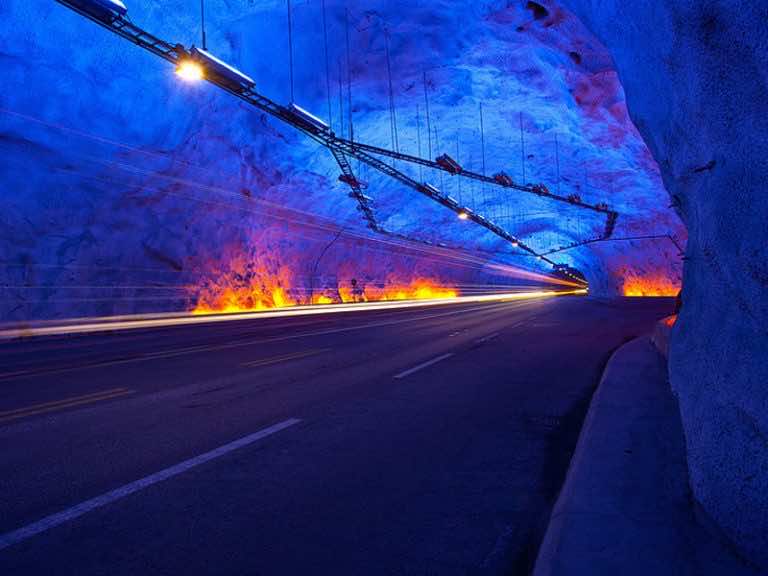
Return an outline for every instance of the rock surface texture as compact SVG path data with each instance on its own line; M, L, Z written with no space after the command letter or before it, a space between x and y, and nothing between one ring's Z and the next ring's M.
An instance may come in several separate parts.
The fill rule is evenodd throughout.
M768 570L768 318L768 253L765 249L768 177L768 6L765 2L737 1L651 0L644 2L569 0L565 2L609 48L626 91L629 112L658 162L667 189L689 232L684 275L683 309L673 331L670 353L670 381L679 398L687 445L691 482L696 499L746 556Z

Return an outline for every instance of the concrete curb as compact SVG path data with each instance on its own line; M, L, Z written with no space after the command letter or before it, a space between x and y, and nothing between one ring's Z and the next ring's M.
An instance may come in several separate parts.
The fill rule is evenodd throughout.
M672 328L677 320L677 315L671 315L660 320L655 327L651 339L652 342L661 355L666 359L668 359L669 353L669 347Z
M622 346L610 358L588 411L562 490L553 509L533 572L535 576L618 574L625 576L656 574L695 575L756 574L730 552L725 545L698 523L690 498L684 440L677 403L668 385L666 360L655 347L668 342L669 322L659 337L642 336Z

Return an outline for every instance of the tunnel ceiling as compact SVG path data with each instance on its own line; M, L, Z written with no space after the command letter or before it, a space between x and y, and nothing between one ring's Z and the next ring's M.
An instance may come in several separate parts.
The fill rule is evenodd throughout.
M288 262L302 249L295 226L301 221L327 231L340 225L360 237L370 236L330 154L302 135L211 86L182 84L168 65L57 4L11 0L0 5L1 18L16 24L0 41L6 89L0 93L0 145L4 180L2 249L15 268L5 272L7 289L25 282L49 288L47 299L61 282L119 280L126 270L166 269L169 275L202 260L220 267L222 260L255 255ZM620 213L613 238L671 235L684 244L685 232L673 210L654 161L628 115L624 95L609 54L574 16L552 3L514 2L418 2L392 1L326 2L329 71L326 75L322 6L319 1L293 3L294 100L331 123L336 133L349 135L349 101L355 139L391 149L394 115L398 149L421 156L447 152L466 167L492 174L502 170L521 183L543 183L551 190L592 203L605 202ZM262 93L283 104L291 100L285 2L206 0L208 49L251 75ZM401 165L402 169L445 190L542 252L601 235L605 215L511 191ZM537 269L538 263L476 224L459 221L454 213L391 180L355 164L385 228L412 238L474 250L479 258ZM668 238L602 242L556 254L552 258L585 271L594 292L621 292L627 281L677 287L680 275L680 252ZM196 2L130 0L131 20L171 42L199 45L200 25ZM26 293L11 292L16 308L25 306ZM359 245L348 252L347 265L363 252ZM392 106L387 68L387 47L390 54ZM431 131L427 137L425 88ZM78 270L91 267L97 279Z

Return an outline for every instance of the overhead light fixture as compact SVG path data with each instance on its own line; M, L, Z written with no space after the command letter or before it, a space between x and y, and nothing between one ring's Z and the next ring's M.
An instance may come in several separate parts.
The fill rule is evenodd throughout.
M230 87L237 89L252 89L255 85L255 81L249 76L203 49L199 48L193 46L190 50L191 57L207 70L219 81L223 81Z
M117 19L126 15L127 11L126 5L120 0L59 0L64 4L86 12L91 16L108 24L110 24Z
M458 218L462 220L467 220L469 217L467 213L465 212L461 212L458 214Z
M330 126L322 120L305 109L292 102L288 107L295 117L297 117L301 122L321 131L330 131Z
M204 71L202 66L196 61L189 59L183 59L178 65L176 69L176 73L179 77L188 82L196 82L204 79Z

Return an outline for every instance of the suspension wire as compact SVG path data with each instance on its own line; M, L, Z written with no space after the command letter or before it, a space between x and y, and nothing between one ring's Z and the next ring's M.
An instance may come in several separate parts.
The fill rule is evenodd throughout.
M435 123L434 129L434 133L435 149L439 149L438 133L438 129L436 124ZM441 190L445 190L444 181L444 171L440 170L440 174Z
M352 112L352 96L351 85L352 81L351 77L352 73L351 69L350 48L349 19L349 9L345 8L345 24L346 46L347 79L347 103L349 127L349 139L354 142L354 132Z
M392 79L391 64L389 42L389 34L388 29L385 28L385 49L387 64L389 94L390 116L392 147L395 152L399 152L399 146L397 130L396 111L395 111L393 87Z
M201 20L201 25L202 45L202 49L207 51L207 47L205 27L205 19L204 0L200 0Z
M330 78L329 61L328 36L327 27L327 20L326 1L322 0L321 4L322 14L322 19L324 39L324 49L325 63L326 81L329 121L329 126L333 126L332 109L332 102Z
M523 119L522 112L520 112L519 117L520 130L521 150L522 174L522 184L526 186L525 163L525 145L523 127Z
M294 74L293 51L292 19L291 0L287 0L287 10L288 30L289 52L289 62L290 84L290 95L291 103L295 102L294 95Z
M483 176L486 176L486 158L485 147L484 130L483 107L481 101L479 106L480 122L481 140L482 162L482 172Z
M459 157L460 159L460 142L459 144L460 136L457 130L456 139L456 162L460 162ZM459 202L463 205L462 196L461 179L457 178L458 190Z
M433 159L432 152L431 128L430 123L430 119L429 100L427 87L426 72L427 71L423 70L423 82L425 102L426 118L426 123L428 142L428 157L431 161ZM435 148L438 149L437 143L436 136L435 139Z
M555 150L556 172L556 177L557 179L556 184L557 194L560 195L560 180L561 182L560 173L559 150L558 137L556 132L554 136L555 146Z
M479 204L476 203L475 193L477 184L474 180L470 180L468 184L469 188L470 201L472 205L472 209L479 212ZM474 166L474 150L470 147L469 157L466 160L467 164ZM473 130L472 141L476 141L476 130Z
M418 156L421 157L422 153L422 146L420 128L421 128L420 111L419 105L417 103L416 110L416 118L417 140ZM423 166L419 163L419 178L421 182L424 182L423 173Z
M339 57L337 61L338 67L339 100L339 108L340 126L340 130L342 138L344 137L345 129L344 115L343 94L343 80L341 58Z
M481 101L479 105L480 125L481 144L482 162L482 172L483 176L486 176L486 155L485 146L484 131L483 108ZM483 203L486 203L486 196L485 198L486 186L483 180L481 187L481 196L483 200Z

